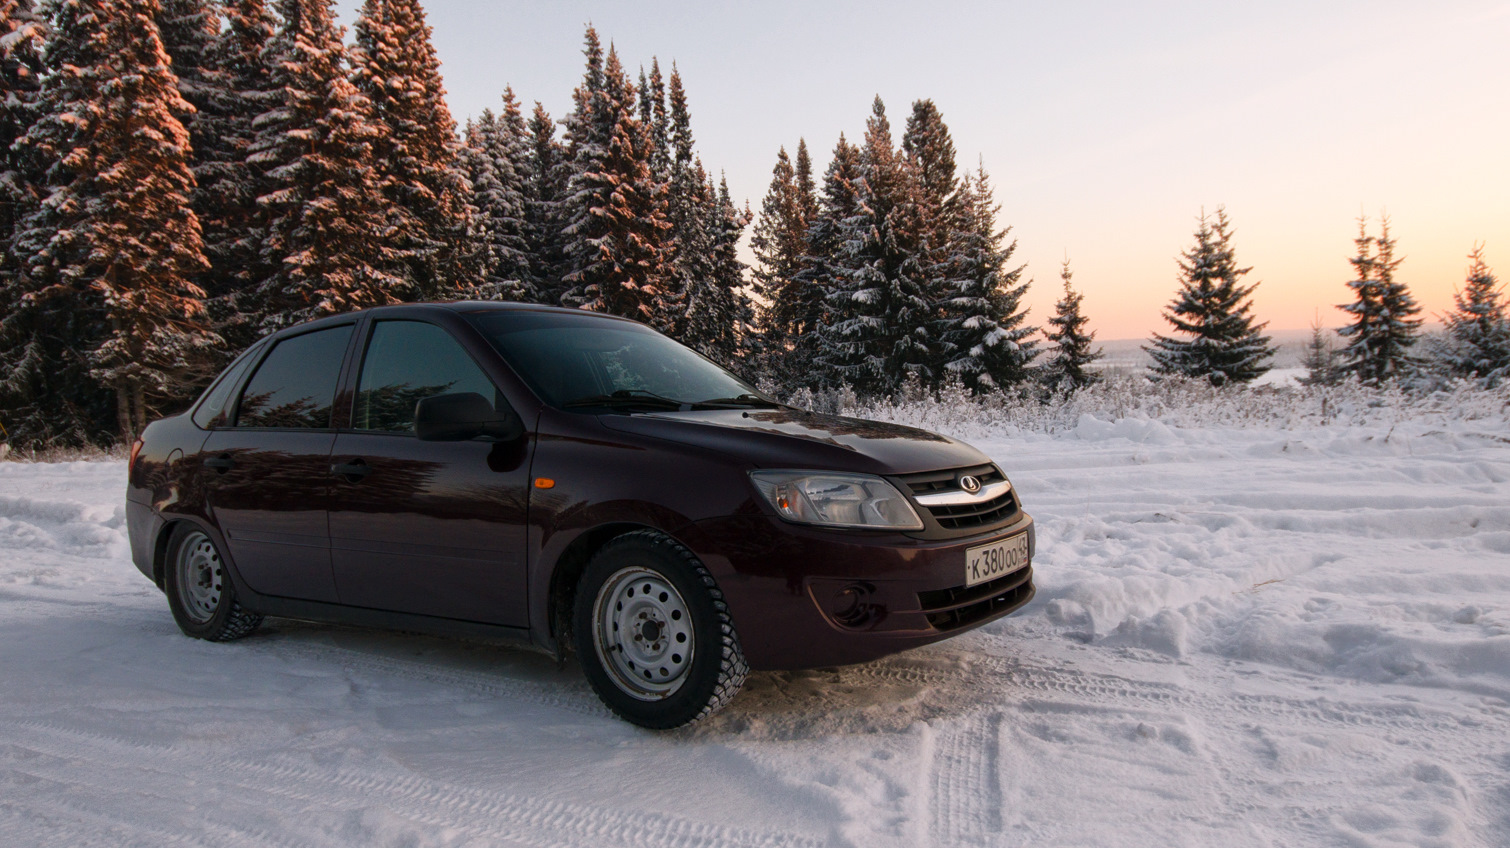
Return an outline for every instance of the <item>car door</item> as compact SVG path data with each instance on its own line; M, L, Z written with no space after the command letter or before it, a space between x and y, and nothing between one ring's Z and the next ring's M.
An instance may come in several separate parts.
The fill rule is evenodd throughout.
M528 435L508 442L477 440L454 442L419 441L414 434L415 405L422 397L475 391L499 406L507 402L465 348L441 326L417 320L378 320L371 325L356 382L350 428L337 434L334 448L330 522L334 571L342 604L512 626L527 626L526 568L525 563L528 457L533 441Z
M227 421L213 430L199 454L210 514L221 532L239 574L252 590L265 595L329 602L337 600L330 558L328 519L331 449L335 439L333 413L341 372L355 324L341 324L279 339L258 365L237 398Z

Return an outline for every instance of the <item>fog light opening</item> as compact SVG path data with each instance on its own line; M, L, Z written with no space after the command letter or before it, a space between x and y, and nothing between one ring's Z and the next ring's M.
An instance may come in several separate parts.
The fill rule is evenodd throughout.
M876 606L870 602L875 587L868 583L858 582L841 587L832 597L829 604L830 615L834 621L842 626L850 628L859 628L869 623L875 618Z

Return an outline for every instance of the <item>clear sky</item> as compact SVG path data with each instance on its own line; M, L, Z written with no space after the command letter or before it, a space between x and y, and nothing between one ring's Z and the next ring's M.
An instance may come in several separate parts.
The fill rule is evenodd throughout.
M665 68L676 61L686 84L699 154L712 170L726 172L732 194L758 211L778 148L806 137L820 174L841 131L858 140L875 94L884 98L898 139L913 100L931 97L951 128L962 166L983 160L1033 285L1030 322L1041 325L1059 297L1059 264L1067 254L1099 338L1141 337L1166 327L1159 314L1176 290L1176 257L1191 243L1198 213L1224 204L1235 225L1237 259L1254 269L1256 313L1274 329L1303 329L1320 309L1323 324L1340 325L1358 215L1388 213L1405 262L1401 273L1431 318L1449 308L1473 244L1480 241L1502 281L1510 274L1510 2L1020 2L655 2L514 2L510 0L427 0L453 113L461 120L497 103L505 84L562 118L583 72L582 34L590 21L633 71L657 55ZM339 0L347 24L361 0Z

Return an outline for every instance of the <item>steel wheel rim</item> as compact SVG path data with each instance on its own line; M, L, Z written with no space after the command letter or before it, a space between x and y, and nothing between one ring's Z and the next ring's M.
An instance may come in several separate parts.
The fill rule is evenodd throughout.
M605 581L596 598L593 613L594 643L601 664L620 690L640 700L653 701L672 696L684 683L692 664L695 636L690 610L677 589L660 573L641 567L629 567L617 571Z
M196 623L205 624L214 616L220 605L225 577L222 561L214 545L204 533L196 531L188 535L179 549L176 576L180 599L188 617Z

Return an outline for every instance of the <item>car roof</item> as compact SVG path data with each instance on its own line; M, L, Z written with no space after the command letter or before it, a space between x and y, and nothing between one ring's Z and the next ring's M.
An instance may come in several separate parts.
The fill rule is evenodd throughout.
M483 314L493 312L550 312L576 315L611 321L623 321L631 323L640 323L629 319L588 310L528 303L497 301L454 301L450 302L424 302L395 304L375 307L322 317L287 327L274 334L280 336L346 322L364 315L381 316L411 316L442 311L466 314Z

